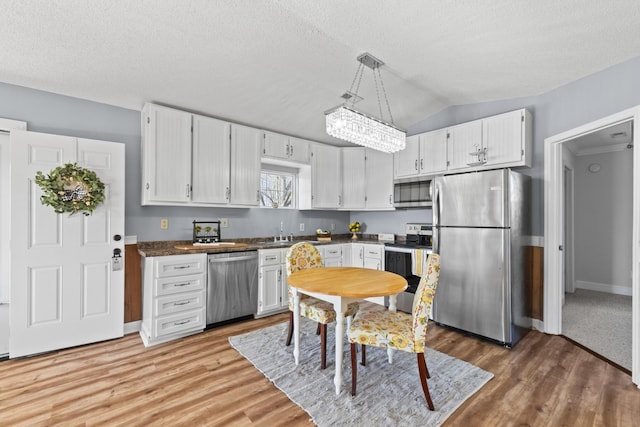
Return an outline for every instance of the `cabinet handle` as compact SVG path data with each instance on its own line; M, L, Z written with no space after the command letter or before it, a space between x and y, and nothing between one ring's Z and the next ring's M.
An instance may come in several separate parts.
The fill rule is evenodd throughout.
M173 266L173 269L176 270L186 269L190 267L189 265L181 265L179 266Z
M393 201L392 199L393 195L390 194L389 197L389 204L392 205L393 205Z
M294 149L293 145L291 145L289 146L290 150L289 155L292 156L293 156L293 147Z
M191 320L185 320L183 321L177 321L173 323L174 326L178 326L183 325L191 322L189 321Z
M275 256L268 256L264 258L267 260L275 260L278 258Z
M423 160L421 157L420 162L420 170L423 170L424 168L423 164Z
M191 301L182 301L180 302L174 302L173 306L178 306L187 305L191 303Z
M228 187L226 187L226 191L225 194L226 200L229 200L230 198L230 188Z
M417 172L418 170L418 160L416 159L414 163L414 167Z
M286 149L286 156L289 157L290 155L290 148L289 144L287 144Z
M189 198L190 196L190 184L186 184L186 197Z
M256 201L259 202L260 200L261 191L259 190L257 190Z
M187 286L191 283L189 282L184 282L180 283L177 283L172 286L176 287L180 287Z
M340 195L338 195L338 206L341 206L342 204L342 196Z

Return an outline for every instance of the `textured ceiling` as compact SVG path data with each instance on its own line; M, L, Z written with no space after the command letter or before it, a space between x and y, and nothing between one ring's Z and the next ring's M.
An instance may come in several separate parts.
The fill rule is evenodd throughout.
M449 106L539 94L640 55L640 1L636 0L482 0L437 1L433 0L250 0L228 1L193 0L0 0L0 81L139 110L147 100L310 139L341 144L324 133L324 111L341 103L340 95L350 87L358 64L355 57L366 51L387 63L380 70L396 124L405 128ZM358 94L365 98L355 108L380 116L372 75L367 68Z

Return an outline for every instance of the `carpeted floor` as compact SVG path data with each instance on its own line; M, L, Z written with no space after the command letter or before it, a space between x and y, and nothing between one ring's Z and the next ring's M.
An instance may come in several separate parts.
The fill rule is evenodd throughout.
M562 322L564 335L581 344L626 369L631 370L632 362L632 308L631 297L581 289L577 289L575 293L566 293Z
M293 345L285 347L286 323L230 338L230 344L246 358L294 402L310 414L313 422L320 426L440 426L451 413L492 378L492 374L468 363L439 352L429 349L425 356L431 376L428 383L435 408L433 412L428 410L417 373L416 355L398 351L394 355L394 364L388 365L386 350L372 347L367 348L367 367L358 366L357 397L350 396L351 369L350 365L349 346L345 344L342 393L336 396L333 382L335 353L334 325L329 325L327 340L327 368L320 371L319 338L315 333L315 323L302 319L301 328L300 364L296 367L293 356Z

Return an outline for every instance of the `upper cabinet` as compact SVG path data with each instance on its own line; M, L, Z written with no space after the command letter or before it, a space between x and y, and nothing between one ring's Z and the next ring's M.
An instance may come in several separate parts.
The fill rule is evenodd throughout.
M260 130L152 104L145 104L142 113L142 205L232 206L257 206L259 202L260 158L262 135Z
M522 109L446 128L407 137L407 147L394 155L394 178L398 179L411 177L463 172L502 167L531 166L532 146L532 122L531 115L526 109Z
M292 162L309 164L310 145L309 141L298 138L267 131L264 131L263 135L262 152L263 157L292 161Z
M192 115L188 113L164 107L148 104L143 108L142 117L142 204L188 203L191 199L191 137Z
M343 200L342 209L353 210L385 210L394 209L393 202L393 155L366 148L342 148Z
M337 209L342 207L342 185L341 148L323 144L312 144L311 153L311 180L312 208L327 209Z

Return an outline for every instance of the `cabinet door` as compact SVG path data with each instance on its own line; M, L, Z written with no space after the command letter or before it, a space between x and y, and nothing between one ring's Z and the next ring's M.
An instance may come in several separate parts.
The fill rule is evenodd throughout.
M435 131L429 132L422 134L422 138L420 144L420 175L432 175L441 173L447 171L447 129L440 129Z
M310 155L310 145L309 141L298 138L293 137L289 137L289 160L299 163L308 164Z
M342 208L351 209L364 209L366 206L366 194L367 178L365 170L365 148L342 148L342 162L343 184L342 189L343 201Z
M419 172L419 159L420 155L419 151L420 147L420 135L414 135L406 138L406 148L394 154L394 178L402 178L414 176L417 176Z
M142 141L143 175L144 179L142 203L151 202L189 202L191 198L190 190L191 186L191 133L192 115L188 113L164 107L147 104L143 110L144 130Z
M366 149L366 166L365 171L366 185L365 189L366 199L366 209L393 209L393 155L375 150L371 149Z
M515 111L498 115L482 120L483 136L484 144L487 150L487 166L497 165L505 163L521 162L525 153L523 133L524 117L522 110Z
M262 156L282 159L289 159L289 136L267 131L264 131L263 135Z
M363 268L364 266L364 244L352 243L351 246L351 266Z
M483 149L482 138L482 120L477 120L449 128L448 153L449 166L448 170L464 169L470 166L479 166L478 155L471 154ZM481 155L481 162L483 157Z
M342 200L341 154L341 152L339 148L323 144L314 144L312 150L312 162L311 166L312 184L312 208L341 208Z
M231 126L231 176L230 203L236 205L257 206L259 202L260 177L261 169L260 153L261 147L262 133L259 129L233 124Z
M260 268L259 283L258 314L271 311L277 310L281 309L282 271L281 263L274 265L269 265Z
M324 247L324 265L327 267L339 267L343 266L343 245L338 244L332 245L328 245Z
M193 121L192 192L191 201L201 203L215 203L220 204L229 202L230 177L230 123L208 117L193 115Z

